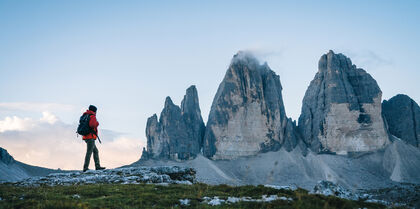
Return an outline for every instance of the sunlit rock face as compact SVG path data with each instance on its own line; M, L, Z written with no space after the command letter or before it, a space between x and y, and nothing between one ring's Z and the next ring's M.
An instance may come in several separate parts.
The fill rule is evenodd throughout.
M143 150L142 160L153 159L187 160L194 158L200 151L204 134L205 128L203 120L201 116L201 112L199 107L198 94L195 86L191 86L187 90L180 107L174 104L169 96L166 98L164 108L161 113L159 121L156 114L149 118L146 126L147 146L147 150Z
M382 104L383 113L388 125L389 132L393 135L399 138L416 147L420 147L420 108L418 104L412 99L408 95L399 94L388 100L384 100Z
M342 54L335 54L332 50L322 56L319 61L319 69L309 86L303 99L302 110L298 125L304 141L314 152L334 152L338 154L346 154L349 152L359 152L376 150L382 148L389 143L389 139L381 112L381 99L382 93L376 81L365 71L352 64L351 60Z
M269 67L266 63L261 65L256 58L247 52L239 52L233 58L224 78L219 87L214 99L209 116L204 139L203 150L204 155L213 159L233 159L242 156L247 156L254 155L260 152L274 151L286 144L286 149L291 150L297 143L297 138L294 132L296 126L286 116L281 92L282 88L279 77Z

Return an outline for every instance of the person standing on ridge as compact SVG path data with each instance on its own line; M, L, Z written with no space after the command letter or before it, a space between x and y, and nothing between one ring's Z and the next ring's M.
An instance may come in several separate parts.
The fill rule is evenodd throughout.
M88 134L83 136L83 140L85 141L87 145L87 149L83 168L83 172L87 171L89 166L90 160L93 151L93 156L96 170L103 170L106 168L100 166L99 155L98 150L95 144L95 141L98 135L98 131L97 126L98 128L99 124L96 118L96 115L97 109L94 105L90 105L88 111L87 109L85 113L84 112L82 117L87 114L90 117L89 122L89 126L92 130L92 132Z

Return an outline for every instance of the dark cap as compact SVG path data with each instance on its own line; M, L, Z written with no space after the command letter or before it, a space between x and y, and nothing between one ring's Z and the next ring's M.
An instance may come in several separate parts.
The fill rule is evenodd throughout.
M98 111L97 110L97 107L93 106L95 105L90 105L89 107L89 111L90 110L94 112Z

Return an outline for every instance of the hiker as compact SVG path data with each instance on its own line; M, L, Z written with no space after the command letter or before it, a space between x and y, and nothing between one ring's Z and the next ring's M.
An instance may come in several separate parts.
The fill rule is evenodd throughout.
M93 156L96 170L104 170L105 168L106 167L101 167L100 164L98 150L95 144L95 141L98 136L98 132L97 128L99 125L98 120L97 122L96 115L97 109L94 105L90 105L88 110L84 113L83 114L81 118L86 115L89 117L89 121L90 133L86 135L83 135L83 140L85 141L87 145L87 149L83 168L83 172L87 171L89 166L90 160L93 151Z

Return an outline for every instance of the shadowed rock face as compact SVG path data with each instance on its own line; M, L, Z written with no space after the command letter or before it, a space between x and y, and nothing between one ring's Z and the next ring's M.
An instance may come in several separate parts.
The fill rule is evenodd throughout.
M201 112L199 107L198 96L195 86L191 86L186 92L181 104L181 108L173 103L169 96L166 98L165 105L158 122L156 114L149 118L146 126L147 146L147 150L143 150L142 159L162 159L185 160L195 157L200 150L205 129L204 123L201 116Z
M420 147L420 108L418 104L407 95L400 94L393 97L388 101L384 100L382 104L382 109L383 113L388 125L389 132L393 135L399 138L416 147Z
M189 129L191 129L190 134L192 139L195 139L192 141L198 142L199 148L199 152L202 146L205 130L205 126L202 118L201 113L199 106L199 100L197 91L195 87L196 86L192 86L186 90L186 94L183 99L181 103L181 112L184 120ZM194 153L196 151L198 151L194 149ZM194 148L197 148L195 145Z
M384 124L381 114L381 100L382 92L374 79L365 71L353 65L350 59L341 54L335 54L332 50L329 53L322 56L319 62L319 70L310 84L304 96L301 115L299 119L299 129L306 144L315 152L329 151L341 154L346 154L350 152L369 151L378 149L383 147L390 142Z
M8 165L14 162L14 158L7 152L8 151L0 147L0 162L2 162L7 165Z
M240 52L234 56L223 80L219 87L214 99L209 116L204 139L203 150L204 155L213 159L232 159L241 156L247 156L256 154L262 152L278 150L282 145L287 144L286 149L290 149L297 145L297 140L294 134L295 125L286 116L281 93L282 87L280 83L279 76L272 71L267 64L260 65L256 58L246 52Z

